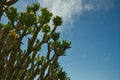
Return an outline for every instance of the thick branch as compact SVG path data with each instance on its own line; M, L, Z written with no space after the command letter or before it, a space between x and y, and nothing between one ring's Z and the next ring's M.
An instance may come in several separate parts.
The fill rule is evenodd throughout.
M8 1L5 1L1 0L0 3L2 3L4 5L9 6L17 2L19 0L11 0L7 2Z
M4 13L5 9L4 10L5 6L9 7L8 6L12 5L18 1L19 0L11 0L7 2L7 0L3 1L4 0L0 0L0 5L1 3L0 8L0 20L3 13Z

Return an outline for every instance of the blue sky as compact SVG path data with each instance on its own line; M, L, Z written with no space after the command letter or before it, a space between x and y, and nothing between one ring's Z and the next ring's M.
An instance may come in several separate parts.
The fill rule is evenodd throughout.
M21 0L14 5L20 9L18 10L24 10L26 5L30 4L37 1L40 2L42 7L46 7L56 15L62 16L64 21L63 26L57 31L61 31L61 39L66 39L72 42L72 48L67 51L67 56L63 57L60 58L60 62L64 69L68 74L70 76L71 80L120 80L120 1L118 0L33 0Z
M67 56L62 59L61 58L61 62L69 74L72 80L120 80L120 10L119 6L120 4L119 0L117 4L117 0L116 1L113 7L111 7L108 9L100 9L96 11L94 11L86 12L81 15L74 18L72 19L75 19L74 24L73 22L74 27L72 30L72 37L71 35L68 39L69 33L66 37L65 35L64 38L68 38L67 39L72 41L72 47L70 51L68 51L68 56Z
M72 41L72 47L70 51L67 52L69 53L66 59L66 57L62 60L61 58L61 63L64 63L65 67L69 73L72 79L73 80L120 80L120 13L120 9L116 9L119 7L114 7L114 8L107 11L103 11L103 12L100 11L92 13L86 13L81 16L76 20L75 21L73 25L76 27L72 30L72 36L67 39ZM68 35L64 37L65 39Z

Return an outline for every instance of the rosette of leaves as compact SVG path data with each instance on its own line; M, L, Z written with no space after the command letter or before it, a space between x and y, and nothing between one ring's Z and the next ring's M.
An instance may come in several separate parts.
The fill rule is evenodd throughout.
M17 10L17 9L13 7L9 7L5 12L12 25L13 25L16 20L18 15Z
M62 43L62 45L61 45L64 51L65 50L71 48L71 42L67 41L68 40L63 40Z
M60 71L58 74L58 76L59 80L70 80L68 76L67 78L67 73L64 71Z
M42 32L48 33L49 31L50 33L50 26L47 24L42 27Z
M54 75L56 80L70 80L70 79L67 75L67 74L60 65L58 62L55 66L55 71Z
M39 21L45 23L49 23L51 19L52 15L52 13L48 11L48 9L47 8L43 8L42 10L41 8L41 16L39 17Z
M60 26L62 23L63 22L61 17L57 16L53 18L53 22L55 26Z
M24 12L20 13L19 19L20 23L28 27L29 27L35 24L36 20L36 16L33 12L27 13L28 12Z
M71 42L66 41L68 40L63 40L62 42L58 41L56 41L56 46L54 47L57 47L57 51L59 56L66 55L64 54L67 49L71 48Z
M39 10L40 6L40 4L39 3L35 3L31 6L27 6L27 12L31 12L31 11L35 13Z
M60 33L58 33L54 32L52 35L52 39L55 41L57 41L59 39L60 35Z

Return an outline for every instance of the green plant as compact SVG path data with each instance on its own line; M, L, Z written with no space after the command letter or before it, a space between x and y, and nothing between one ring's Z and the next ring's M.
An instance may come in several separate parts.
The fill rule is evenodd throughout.
M8 24L6 24L0 23L0 80L32 80L36 78L37 78L40 80L69 80L65 71L63 71L62 67L60 67L58 59L62 56L65 55L66 50L70 48L71 48L71 42L69 42L65 40L61 41L59 40L60 36L60 32L56 32L56 30L62 23L62 18L58 16L56 16L54 17L51 12L49 12L47 8L45 8L41 9L41 12L39 16L37 16L36 12L39 11L40 7L41 6L37 3L35 3L31 6L28 6L26 11L24 12L17 12L17 8L12 7L10 6L7 10L6 8L5 13L9 21ZM44 44L46 44L46 53L44 56L40 54L39 55L40 51ZM53 29L51 28L49 24L52 19L53 25ZM40 32L41 34L42 32L42 39L39 39L38 37ZM23 44L25 47L25 43L27 43L26 47L24 50L22 47ZM26 41L23 40L27 37ZM52 18L53 16L53 20Z

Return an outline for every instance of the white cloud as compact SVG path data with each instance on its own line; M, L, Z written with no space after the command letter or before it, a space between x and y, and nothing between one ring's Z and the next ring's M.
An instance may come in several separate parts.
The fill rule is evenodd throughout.
M109 9L113 7L115 3L114 2L116 1L112 0L88 0L90 1L86 0L83 0L83 3L88 5L92 5L93 9L92 7L92 10L105 10Z
M54 15L58 15L62 17L63 19L63 25L60 29L66 31L67 29L67 31L71 29L73 29L75 28L70 26L74 23L75 19L73 18L76 18L80 16L86 12L92 12L105 9L109 9L109 8L113 7L114 3L114 0L39 0L37 1L41 3L39 4L43 7L47 7L50 11L54 13ZM27 5L31 5L34 1L30 0L22 0L18 1L15 5L17 7L19 11L21 11L25 10ZM63 26L66 25L67 24L67 26Z
M84 7L84 11L89 11L93 10L93 5L91 4L84 4L83 7Z
M82 5L82 0L38 0L38 2L40 2L42 7L47 7L54 15L58 15L62 17L63 21L63 25L67 23L68 24L69 23L70 24L74 23L73 22L72 18L77 15L78 16L82 14L82 8L83 10ZM62 28L59 29L62 30L63 30L63 26ZM64 27L64 29L66 28L68 27Z
M47 7L50 11L54 13L54 15L58 15L62 17L64 21L63 20L64 24L68 24L66 25L68 26L72 26L71 25L74 21L74 17L77 16L79 17L80 16L83 14L84 14L84 12L94 11L102 9L107 9L111 7L112 5L113 7L113 0L88 0L90 1L86 0L38 0L38 2L40 2L42 7ZM62 27L62 31L63 29L64 28L65 32L66 30L66 28L69 29L67 28L71 29L71 27L67 27L66 26L64 27Z
M45 7L49 7L47 8L54 13L56 15L62 16L65 21L67 20L68 21L72 16L76 14L76 13L80 15L82 11L82 4L81 0L37 0L42 3L40 4Z

